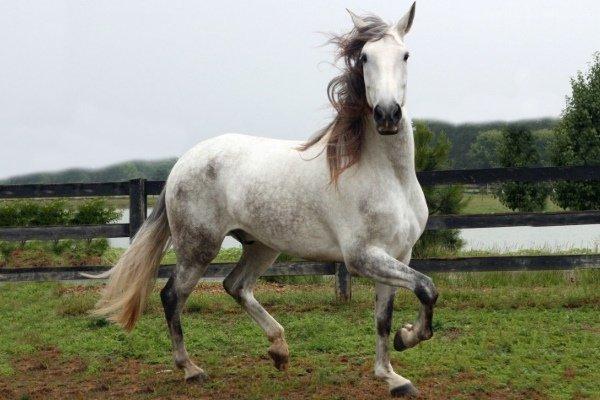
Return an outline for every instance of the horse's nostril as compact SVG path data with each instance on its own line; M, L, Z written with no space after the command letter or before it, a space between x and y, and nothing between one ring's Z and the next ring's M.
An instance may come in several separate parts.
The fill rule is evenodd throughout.
M394 107L393 108L391 115L392 120L394 123L398 123L400 120L402 116L402 114L401 107L396 103Z
M383 123L385 120L385 114L382 108L378 105L377 105L374 110L374 118L377 123Z

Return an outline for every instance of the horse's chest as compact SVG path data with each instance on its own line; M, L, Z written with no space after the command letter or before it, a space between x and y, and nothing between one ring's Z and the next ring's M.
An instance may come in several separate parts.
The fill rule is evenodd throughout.
M393 197L393 201L389 200L375 200L368 204L359 205L363 222L364 237L370 242L381 245L392 255L397 257L407 253L414 245L423 232L427 219L428 211L423 197L402 193Z

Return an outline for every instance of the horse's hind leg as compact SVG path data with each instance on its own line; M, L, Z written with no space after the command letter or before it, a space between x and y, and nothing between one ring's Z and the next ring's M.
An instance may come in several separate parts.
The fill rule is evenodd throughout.
M279 253L259 242L243 245L243 252L240 260L232 271L226 278L223 283L225 289L248 313L261 327L265 332L271 344L268 350L268 354L273 359L276 369L285 370L289 362L289 353L288 346L284 338L284 329L262 306L254 297L253 288L258 278L274 261Z
M161 290L161 298L172 343L173 348L175 365L179 368L185 370L185 377L186 381L195 380L202 382L208 377L203 370L192 362L189 357L184 344L183 332L181 326L180 317L181 311L188 297L207 268L208 264L182 263L178 263L175 268L165 287Z

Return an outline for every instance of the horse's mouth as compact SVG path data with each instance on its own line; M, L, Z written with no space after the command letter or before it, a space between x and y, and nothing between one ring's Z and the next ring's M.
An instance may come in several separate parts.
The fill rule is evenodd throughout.
M381 135L387 136L388 135L393 135L397 134L399 130L398 127L394 127L390 128L378 128L378 133Z

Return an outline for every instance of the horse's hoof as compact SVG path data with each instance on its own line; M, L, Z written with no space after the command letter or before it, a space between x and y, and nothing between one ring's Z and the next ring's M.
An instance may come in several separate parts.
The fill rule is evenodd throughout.
M393 345L394 345L394 349L398 351L403 351L407 349L409 347L405 345L405 344L402 338L401 331L402 330L398 330L395 335Z
M272 358L274 365L277 370L283 371L288 369L289 363L289 356L287 355L276 352L269 350L268 353L271 358Z
M282 340L277 340L270 346L268 350L268 354L273 361L275 366L278 370L282 371L287 369L289 365L289 352L287 344Z
M198 384L200 385L204 383L208 380L208 375L204 372L199 372L197 374L185 377L185 382L191 384Z
M414 398L418 396L419 392L413 384L409 382L405 384L392 389L391 388L390 394L391 392L392 397L401 397Z

